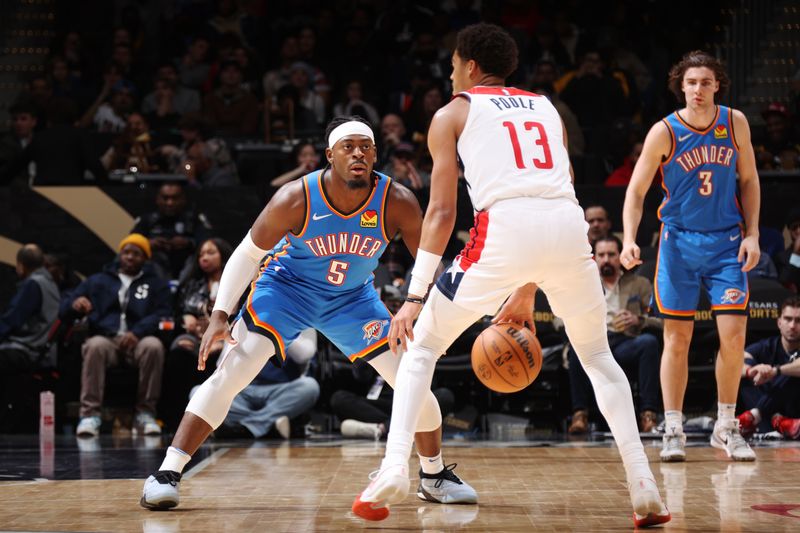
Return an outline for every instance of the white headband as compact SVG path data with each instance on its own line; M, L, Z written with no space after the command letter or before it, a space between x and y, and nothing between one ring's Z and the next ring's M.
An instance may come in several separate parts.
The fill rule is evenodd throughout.
M328 147L332 148L334 144L344 137L351 135L360 135L369 137L375 143L374 134L371 127L364 123L357 121L350 121L337 126L330 134L328 140Z

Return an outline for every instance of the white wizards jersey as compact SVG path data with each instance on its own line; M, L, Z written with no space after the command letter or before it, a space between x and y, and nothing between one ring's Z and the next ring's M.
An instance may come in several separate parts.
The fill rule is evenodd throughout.
M550 199L562 198L577 202L569 171L569 159L564 143L562 122L556 109L546 97L510 87L495 87L478 86L458 94L471 102L466 123L457 143L458 154L464 166L464 172L473 206L476 211L486 210L499 200L523 197Z

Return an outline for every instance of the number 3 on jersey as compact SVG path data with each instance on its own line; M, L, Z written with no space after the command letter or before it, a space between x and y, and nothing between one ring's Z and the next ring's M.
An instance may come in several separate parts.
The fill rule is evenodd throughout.
M710 171L700 171L698 177L702 183L698 190L702 196L709 196L713 193L712 172Z
M332 260L330 263L328 273L326 280L332 284L338 286L342 285L344 283L346 276L346 272L350 265L346 262L337 260Z
M546 132L542 124L537 122L527 121L522 125L527 132L535 128L538 133L538 137L534 142L534 144L542 147L543 155L543 159L533 158L532 162L535 168L542 169L553 169L553 162ZM501 124L508 129L511 142L517 167L522 170L526 168L522 155L522 151L514 122L509 121L505 121Z

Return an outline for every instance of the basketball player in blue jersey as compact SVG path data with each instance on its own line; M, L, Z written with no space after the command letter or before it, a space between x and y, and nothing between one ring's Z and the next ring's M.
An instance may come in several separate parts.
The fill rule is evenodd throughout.
M685 100L685 106L654 125L649 132L626 193L623 212L624 246L621 256L622 265L630 269L641 263L640 251L635 242L643 208L643 200L656 172L661 172L664 198L658 212L662 225L654 289L654 308L664 319L664 350L661 362L661 382L665 413L665 432L661 454L662 461L685 461L685 437L682 427L682 407L688 376L688 354L700 289L706 292L716 319L720 345L715 369L718 394L718 416L711 439L711 445L724 450L734 461L754 461L755 454L740 434L735 408L744 352L749 293L746 272L755 267L759 259L758 229L760 189L748 123L742 112L714 103L728 86L728 79L719 60L701 51L687 53L671 70L669 85L677 97Z
M377 156L373 131L361 117L334 118L326 130L328 167L282 186L268 203L225 266L213 312L199 349L198 369L204 369L212 344L223 338L226 342L215 371L192 398L160 469L146 480L140 504L149 509L168 509L179 504L178 488L183 468L210 433L223 422L234 397L253 379L273 355L279 364L286 357L285 349L304 328L316 328L353 361L367 361L393 387L400 359L389 352L387 336L391 317L372 284L374 270L390 239L399 233L412 254L417 254L422 222L421 209L414 195L407 188L372 170ZM441 503L477 503L477 493L443 464L441 454L441 413L434 395L428 389L417 428L416 442L422 468L418 493L421 499ZM236 321L230 329L227 320L245 289L257 273L259 264L262 268Z

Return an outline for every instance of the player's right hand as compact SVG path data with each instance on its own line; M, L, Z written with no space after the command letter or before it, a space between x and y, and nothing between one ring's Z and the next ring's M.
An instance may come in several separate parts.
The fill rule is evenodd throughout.
M227 314L222 311L217 310L212 313L208 326L202 338L198 354L198 370L202 371L205 370L206 362L217 341L222 340L231 344L237 344L231 335L227 320Z
M643 263L640 258L640 247L634 242L633 242L623 244L623 248L620 257L621 264L625 269L630 270Z

